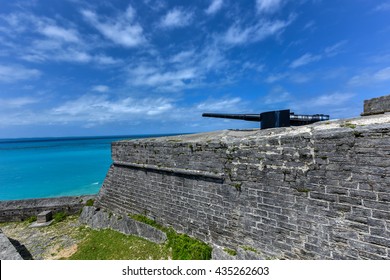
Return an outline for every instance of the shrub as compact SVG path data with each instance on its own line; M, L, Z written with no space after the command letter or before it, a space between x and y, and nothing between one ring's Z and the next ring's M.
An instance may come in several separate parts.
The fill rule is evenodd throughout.
M61 222L61 221L65 220L65 219L67 215L65 212L58 212L54 214L53 218L55 223Z
M37 216L31 216L26 220L28 223L32 223L36 221L37 221Z
M88 199L85 205L86 206L93 206L94 204L94 199Z

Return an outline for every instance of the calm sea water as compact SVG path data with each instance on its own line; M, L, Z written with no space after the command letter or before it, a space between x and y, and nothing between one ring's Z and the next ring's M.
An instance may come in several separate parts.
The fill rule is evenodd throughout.
M149 135L147 136L94 137L84 138L47 138L25 139L6 139L0 140L0 200L10 200L21 199L94 194L98 193L111 163L111 142L116 140L155 137L158 135Z

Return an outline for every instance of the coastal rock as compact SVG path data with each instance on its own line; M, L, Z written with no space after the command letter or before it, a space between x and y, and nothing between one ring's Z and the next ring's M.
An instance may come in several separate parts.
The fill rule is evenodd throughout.
M157 243L164 243L167 238L165 233L153 227L138 221L132 219L126 216L117 215L102 209L91 206L84 207L79 219L81 223L86 224L92 228L97 229L101 229L110 228L112 229L128 235L136 235L144 238L150 241Z

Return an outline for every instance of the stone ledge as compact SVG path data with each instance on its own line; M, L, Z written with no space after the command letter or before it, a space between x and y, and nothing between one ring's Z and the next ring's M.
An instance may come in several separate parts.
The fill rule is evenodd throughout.
M110 213L105 210L101 209L91 206L84 207L79 219L81 223L86 224L92 228L97 229L103 229L110 228L112 229L128 235L136 235L156 243L163 243L168 239L165 233L153 227L138 221L132 219L126 216L121 216L116 214Z
M164 167L154 165L146 164L140 164L127 162L119 161L114 161L113 165L117 166L121 166L140 169L145 169L165 172L178 174L190 176L196 176L203 177L220 180L223 180L225 175L222 173L213 173L204 171L187 169Z

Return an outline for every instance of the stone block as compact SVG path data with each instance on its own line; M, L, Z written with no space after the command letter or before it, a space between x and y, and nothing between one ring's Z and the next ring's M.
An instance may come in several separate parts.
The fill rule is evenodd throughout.
M42 212L37 215L37 221L38 225L40 223L45 223L50 221L51 219L52 221L52 211L48 210Z

